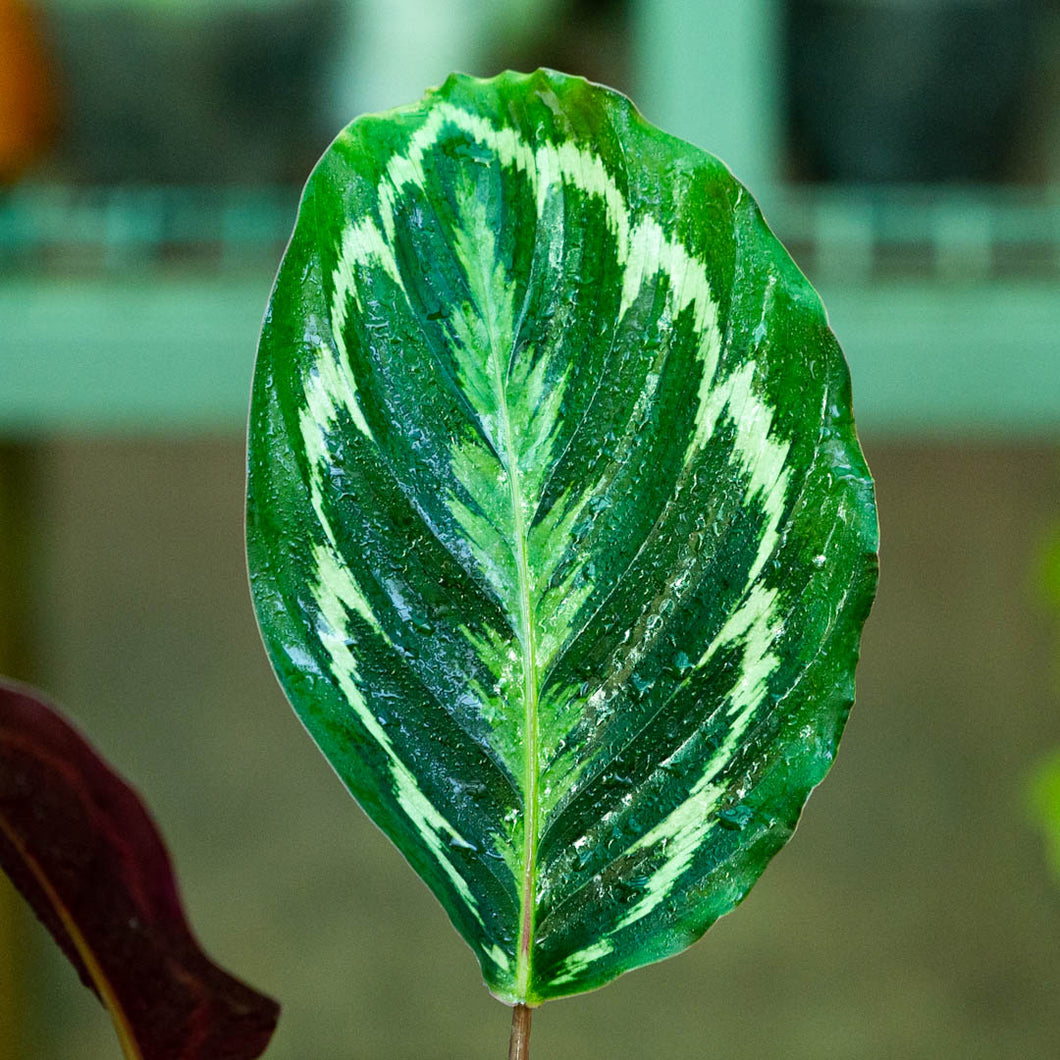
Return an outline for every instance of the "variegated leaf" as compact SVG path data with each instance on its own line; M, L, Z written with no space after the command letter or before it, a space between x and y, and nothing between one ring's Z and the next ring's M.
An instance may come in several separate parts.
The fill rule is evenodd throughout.
M502 1000L532 1003L598 986L626 970L680 951L739 901L792 830L808 793L828 769L850 705L860 630L875 588L876 527L872 485L853 432L847 370L815 293L765 226L753 200L716 159L647 125L625 97L578 79L542 71L481 81L456 75L416 106L355 120L330 147L309 181L266 318L256 367L249 449L248 549L258 618L274 665L295 709L348 788L426 880L479 958L488 987Z

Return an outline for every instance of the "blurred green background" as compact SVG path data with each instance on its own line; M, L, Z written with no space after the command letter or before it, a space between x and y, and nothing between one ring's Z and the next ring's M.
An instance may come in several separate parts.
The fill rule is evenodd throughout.
M305 174L339 127L357 113L411 101L455 67L479 74L547 64L627 90L649 119L721 155L758 196L771 224L821 291L853 369L856 414L878 486L883 542L881 593L865 634L857 703L833 774L810 802L798 833L739 909L682 957L633 973L595 994L546 1006L535 1019L534 1056L828 1060L832 1059L1054 1057L1060 1043L1060 828L1060 659L1060 4L1048 0L508 0L0 0L0 669L47 689L148 799L170 843L193 921L211 954L285 1005L270 1057L285 1059L501 1057L510 1015L482 989L474 961L424 887L347 796L304 734L274 683L254 626L242 556L243 431L257 329ZM106 1016L0 879L0 1060L95 1060L119 1053Z

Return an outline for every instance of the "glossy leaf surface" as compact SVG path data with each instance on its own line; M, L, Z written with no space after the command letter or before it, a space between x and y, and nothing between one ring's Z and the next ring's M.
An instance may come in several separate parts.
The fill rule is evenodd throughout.
M265 321L256 368L249 447L248 553L258 617L272 661L296 710L349 789L427 881L479 958L488 987L501 999L534 1003L598 986L626 970L680 951L738 902L791 832L807 795L828 769L851 702L859 633L875 587L876 528L872 485L853 433L847 369L816 295L763 223L754 201L715 158L646 124L625 97L577 79L542 71L481 81L456 75L416 106L357 120L337 138L310 178Z
M201 951L184 918L168 853L141 800L62 717L28 688L0 682L0 863L77 970L81 979L109 1008L126 1057L135 1060L251 1060L264 1052L276 1024L278 1005L222 971Z

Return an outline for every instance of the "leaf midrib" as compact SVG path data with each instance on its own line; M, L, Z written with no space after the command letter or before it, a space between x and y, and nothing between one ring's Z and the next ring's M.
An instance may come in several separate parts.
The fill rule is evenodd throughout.
M531 580L527 553L528 547L517 452L511 424L506 379L510 350L502 362L500 344L494 326L498 313L491 296L491 285L485 263L479 258L480 280L485 304L481 307L490 345L489 352L513 516L514 547L518 577L519 636L522 647L525 770L524 779L523 864L519 921L519 938L516 957L516 991L519 1000L525 1001L528 995L532 964L532 946L535 916L535 889L538 832L538 687L536 634L531 599Z

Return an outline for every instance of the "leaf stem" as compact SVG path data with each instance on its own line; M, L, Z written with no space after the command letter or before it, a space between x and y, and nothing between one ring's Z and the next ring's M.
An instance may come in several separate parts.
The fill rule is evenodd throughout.
M515 1005L513 1009L511 1034L508 1055L508 1060L529 1060L529 1046L531 1026L532 1009L528 1006L520 1003Z

